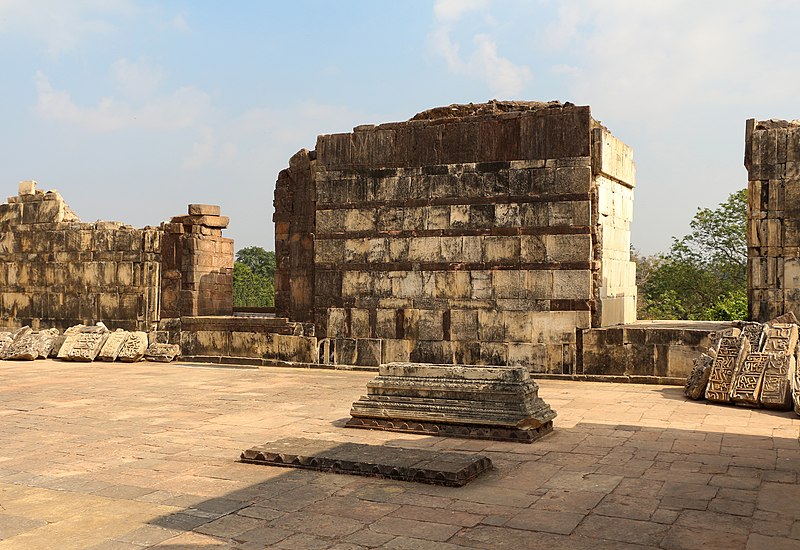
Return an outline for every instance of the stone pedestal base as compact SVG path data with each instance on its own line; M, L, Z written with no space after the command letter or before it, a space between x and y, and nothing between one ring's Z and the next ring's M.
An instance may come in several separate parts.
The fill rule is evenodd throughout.
M443 436L524 442L529 443L552 431L552 421L557 414L538 396L538 387L524 368L460 366L405 363L392 363L381 366L379 375L368 383L368 394L353 404L348 427L385 430Z

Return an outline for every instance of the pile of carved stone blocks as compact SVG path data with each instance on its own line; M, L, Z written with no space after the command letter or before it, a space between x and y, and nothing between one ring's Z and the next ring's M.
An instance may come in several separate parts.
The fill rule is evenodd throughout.
M110 332L101 322L94 326L78 325L69 328L61 335L57 328L34 331L29 327L23 327L10 332L0 332L0 359L11 360L33 360L41 358L55 358L63 360L88 362L97 359L104 361L138 362L144 359L149 361L170 362L180 355L179 345L155 343L148 345L148 335L144 332L131 332L119 329Z
M762 407L779 410L794 410L800 415L800 374L797 369L798 337L798 321L792 313L777 318L767 323L745 323L741 329L733 328L721 332L714 346L696 360L695 365L687 380L684 392L691 399L706 399L713 402L734 404L743 406Z

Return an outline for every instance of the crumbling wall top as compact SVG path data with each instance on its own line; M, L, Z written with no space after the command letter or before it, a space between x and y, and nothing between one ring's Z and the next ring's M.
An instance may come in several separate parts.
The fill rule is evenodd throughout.
M558 101L541 102L537 101L499 101L493 99L486 103L452 104L448 106L437 107L420 112L411 118L412 121L423 120L430 120L453 119L475 116L489 116L512 112L535 111L547 109L557 109L565 107L575 107L571 102L562 103Z

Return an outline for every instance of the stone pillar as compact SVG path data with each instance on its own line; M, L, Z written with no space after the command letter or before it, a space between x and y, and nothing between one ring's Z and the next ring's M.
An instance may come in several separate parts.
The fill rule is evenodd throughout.
M748 257L748 312L751 320L763 322L780 315L791 312L800 317L800 230L800 122L779 120L762 121L751 119L746 122L744 163L748 171L748 220L747 235Z
M276 312L295 321L309 322L314 321L315 296L314 287L315 273L314 252L315 203L313 173L314 153L302 149L290 159L289 168L280 172L276 185L274 204L275 242L276 257L275 300Z
M228 217L220 216L220 207L212 205L190 204L188 215L174 217L162 226L164 233L162 249L162 291L161 318L170 318L186 316L231 315L233 310L232 301L232 280L234 257L233 240L222 237L222 230L228 226Z

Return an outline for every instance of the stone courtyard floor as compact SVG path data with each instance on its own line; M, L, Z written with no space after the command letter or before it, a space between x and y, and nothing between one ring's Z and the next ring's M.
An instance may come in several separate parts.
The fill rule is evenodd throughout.
M138 549L143 548L366 548L617 549L652 548L681 549L738 548L780 550L800 547L800 419L796 415L686 401L680 388L542 380L540 394L558 413L554 433L531 445L437 438L342 428L351 403L361 395L373 373L265 368L241 369L173 364L70 363L39 361L0 363L0 550L48 548ZM496 468L461 489L402 482L236 463L242 449L291 435L325 440L481 452L490 456Z

